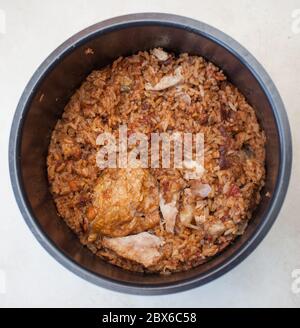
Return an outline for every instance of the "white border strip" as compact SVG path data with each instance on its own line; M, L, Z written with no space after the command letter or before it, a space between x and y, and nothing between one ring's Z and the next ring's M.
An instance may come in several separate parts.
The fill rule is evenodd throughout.
M0 269L0 294L5 294L6 292L6 272L2 269Z

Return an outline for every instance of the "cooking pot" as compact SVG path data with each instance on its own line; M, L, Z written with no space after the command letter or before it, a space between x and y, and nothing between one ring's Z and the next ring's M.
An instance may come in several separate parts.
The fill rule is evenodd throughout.
M248 51L227 35L208 25L195 20L175 15L154 13L142 13L123 16L107 20L89 27L73 36L56 49L41 65L36 71L23 92L12 123L9 147L9 163L11 180L15 196L21 212L33 234L44 248L59 262L74 273L95 284L122 292L141 294L162 294L180 291L204 284L222 275L234 267L253 251L262 240L273 224L281 207L287 190L291 169L292 151L290 129L283 103L271 79L262 67ZM266 182L262 194L262 200L254 213L244 234L221 253L206 263L188 271L166 275L134 273L114 266L100 259L81 244L75 235L58 215L48 186L46 167L46 157L51 133L55 125L70 97L91 71L112 63L116 58L133 54L141 50L148 50L156 47L160 47L178 54L184 52L204 57L221 68L231 81L243 93L250 104L255 108L258 119L266 134Z

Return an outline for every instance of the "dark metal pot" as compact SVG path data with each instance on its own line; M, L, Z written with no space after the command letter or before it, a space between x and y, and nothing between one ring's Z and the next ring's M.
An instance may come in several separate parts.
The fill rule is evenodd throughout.
M162 294L181 291L204 284L220 276L234 267L250 254L265 236L277 217L287 190L291 170L292 152L290 129L283 103L270 77L250 53L235 41L223 33L205 24L188 18L166 14L135 14L115 18L96 24L73 36L54 51L39 67L26 87L20 100L15 114L11 130L9 149L9 162L12 185L18 205L27 224L42 246L57 260L67 268L83 278L98 285L122 292L141 294ZM58 216L48 188L46 169L46 156L51 132L71 95L92 70L107 65L121 55L126 56L141 50L154 48L159 46L178 53L186 52L203 56L223 69L229 78L246 97L250 104L255 107L259 120L267 135L266 185L262 193L262 199L244 235L222 253L207 263L189 271L166 276L132 273L111 265L101 260L80 244L77 238ZM94 54L86 54L87 47L93 49ZM264 196L267 190L272 197Z

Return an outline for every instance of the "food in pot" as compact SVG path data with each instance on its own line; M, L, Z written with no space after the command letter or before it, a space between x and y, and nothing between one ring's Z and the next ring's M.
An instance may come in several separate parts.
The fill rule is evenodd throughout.
M71 98L53 131L47 159L48 175L51 190L59 215L89 249L104 260L128 270L166 274L190 269L205 262L222 251L240 235L244 233L253 211L260 200L260 190L264 184L265 172L265 136L257 120L255 111L236 87L230 83L220 69L202 57L184 54L178 56L158 48L148 51L143 51L131 56L115 60L111 65L92 72ZM100 168L97 164L97 153L102 146L96 142L99 133L111 133L118 141L120 125L127 125L129 136L136 132L142 133L150 139L152 133L202 133L204 137L204 163L203 167L192 158L183 161L183 167L130 167ZM171 158L174 151L171 146Z

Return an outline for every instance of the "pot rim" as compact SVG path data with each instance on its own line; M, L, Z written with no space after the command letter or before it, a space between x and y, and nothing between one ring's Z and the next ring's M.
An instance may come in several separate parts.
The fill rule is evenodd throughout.
M112 290L134 294L153 295L172 293L181 291L205 284L217 278L232 269L246 258L260 243L270 229L278 215L286 194L290 177L292 162L292 145L290 128L283 102L273 82L265 70L251 54L241 45L226 34L207 24L190 18L171 14L157 13L139 13L115 17L93 25L72 36L49 55L35 72L25 88L17 106L11 127L9 143L9 164L10 176L14 194L21 213L26 223L36 238L46 251L65 267L82 278L101 287L105 287ZM281 150L280 155L280 166L275 189L268 212L265 215L262 222L250 240L242 246L220 266L207 272L200 277L196 277L182 281L156 285L152 284L146 285L141 285L137 283L127 283L100 276L82 267L65 254L48 238L39 225L30 209L22 183L20 164L20 146L24 119L28 110L28 105L38 85L61 58L65 56L75 48L98 35L124 28L144 25L152 25L171 26L201 35L219 44L233 54L254 75L268 99L272 108L278 130Z

